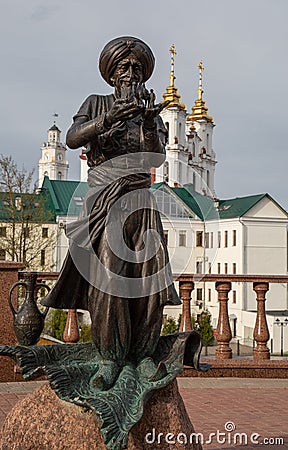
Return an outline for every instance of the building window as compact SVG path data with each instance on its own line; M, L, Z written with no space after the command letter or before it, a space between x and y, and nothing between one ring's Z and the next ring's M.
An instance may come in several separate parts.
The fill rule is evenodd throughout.
M197 297L196 296L197 300L198 301L202 301L203 297L202 290L203 292L202 288L197 288L197 293L196 291Z
M225 274L228 274L228 263L225 263L224 266L224 270Z
M213 232L211 232L210 235L210 248L213 248L214 244L213 239Z
M45 255L46 257L45 252L45 250L41 250L41 257L40 262L41 266L45 266Z
M166 245L168 245L168 231L167 230L163 230L165 231L163 232Z
M218 248L222 247L221 246L221 231L218 231Z
M25 227L23 230L23 234L25 238L29 238L30 232L30 231L29 227Z
M208 302L211 302L211 290L209 287L208 292Z
M163 167L163 181L167 182L168 184L169 180L169 162L167 161L165 161Z
M237 245L237 237L236 230L233 230L233 232L232 245L235 246Z
M225 231L224 238L224 246L227 247L228 247L228 231Z
M203 232L201 231L197 231L196 234L196 246L198 247L202 247L203 245Z
M5 261L6 257L6 251L4 249L0 249L0 259L1 261Z
M209 233L205 233L204 237L205 247L205 248L209 248Z
M232 292L232 303L235 304L236 302L236 292L234 289Z
M196 264L196 272L197 274L201 274L202 272L202 261L197 261Z
M236 267L236 263L233 263L233 274L236 274L237 272Z
M42 228L42 238L48 238L48 228L46 227L44 228Z
M186 247L186 231L184 230L180 231L179 232L179 246L182 247Z
M217 267L218 265L218 274L221 274L221 263L218 263Z
M0 237L6 237L6 227L0 227Z
M62 180L62 173L63 172L59 171L57 177L58 180Z

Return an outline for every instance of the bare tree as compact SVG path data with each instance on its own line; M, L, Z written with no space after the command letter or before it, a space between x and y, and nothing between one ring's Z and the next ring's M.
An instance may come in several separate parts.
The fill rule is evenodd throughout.
M34 170L27 172L25 168L20 169L11 156L0 155L0 195L1 211L0 216L1 226L0 233L0 247L11 260L23 263L24 267L32 269L40 269L44 270L51 269L53 265L53 254L57 240L57 235L53 207L49 193L42 192L33 185L33 180Z

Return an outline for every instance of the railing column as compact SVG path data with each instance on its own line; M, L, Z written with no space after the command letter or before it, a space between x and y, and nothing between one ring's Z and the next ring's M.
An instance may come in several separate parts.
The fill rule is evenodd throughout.
M257 307L257 313L256 320L253 337L256 343L256 347L253 352L254 359L270 359L270 352L267 346L268 341L270 336L266 318L265 304L266 298L266 293L269 289L269 282L253 282L253 289L256 293Z
M179 331L182 332L186 331L190 331L193 329L191 317L191 308L190 304L191 300L191 294L194 289L194 282L179 282L179 286L180 296L183 303L182 308L182 314L180 326Z
M218 293L219 311L218 321L216 334L216 338L218 345L216 351L216 358L221 359L232 359L232 350L229 345L232 336L229 319L228 312L228 294L231 289L231 282L216 282L215 287Z
M75 309L68 309L68 314L66 322L66 324L63 335L63 338L66 343L76 343L78 342L80 338L79 327L78 323L77 310Z

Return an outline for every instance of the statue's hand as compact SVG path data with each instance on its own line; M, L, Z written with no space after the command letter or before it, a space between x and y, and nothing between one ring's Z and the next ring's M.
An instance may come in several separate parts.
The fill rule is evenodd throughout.
M116 99L112 107L106 114L106 124L110 127L115 123L119 121L126 121L131 119L135 117L142 112L144 108L142 105L138 105L134 102L127 101L126 99Z
M168 101L162 102L154 106L154 108L146 108L144 114L144 127L150 128L155 124L154 120L158 114L159 115L162 110L170 103L169 99Z

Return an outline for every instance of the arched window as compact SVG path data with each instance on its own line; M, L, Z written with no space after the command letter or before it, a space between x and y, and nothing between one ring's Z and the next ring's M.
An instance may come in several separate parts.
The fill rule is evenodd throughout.
M210 172L211 171L207 170L207 187L210 188Z
M57 179L60 180L62 179L62 173L60 170L58 173Z
M169 162L167 161L165 161L163 167L163 181L167 182L168 184L169 180Z

